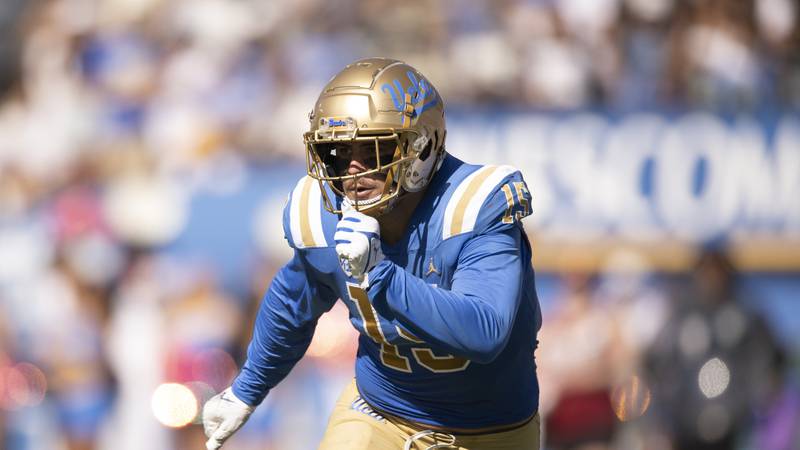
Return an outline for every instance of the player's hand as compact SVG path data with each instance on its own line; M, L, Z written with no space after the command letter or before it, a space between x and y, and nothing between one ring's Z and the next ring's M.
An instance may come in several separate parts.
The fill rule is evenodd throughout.
M339 222L334 237L336 244L336 249L342 269L349 276L363 282L365 274L385 258L381 249L380 230L378 221L374 218L354 210L350 210L343 213L342 218Z
M213 397L204 404L202 418L205 434L209 438L205 445L208 450L216 450L220 448L225 441L245 423L255 408L248 405L236 397L233 393L232 389L229 387L221 393Z

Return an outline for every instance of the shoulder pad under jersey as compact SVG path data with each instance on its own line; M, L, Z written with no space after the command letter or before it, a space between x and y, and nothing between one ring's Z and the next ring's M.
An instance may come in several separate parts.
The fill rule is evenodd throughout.
M284 212L283 222L285 235L291 247L298 249L328 246L324 233L322 217L323 213L320 186L318 181L308 176L301 178L290 194Z
M459 183L449 200L445 210L443 224L443 239L470 232L481 233L514 225L518 221L531 213L531 196L520 172L512 166L497 166L487 165L476 170Z

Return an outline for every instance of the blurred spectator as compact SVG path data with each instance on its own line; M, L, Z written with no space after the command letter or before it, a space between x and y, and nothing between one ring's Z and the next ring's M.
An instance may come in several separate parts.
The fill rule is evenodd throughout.
M619 370L624 370L626 355L621 350L619 329L613 319L610 310L597 302L595 296L596 276L576 273L568 275L565 279L566 292L560 297L556 309L544 322L539 337L541 345L537 354L542 388L542 400L540 411L544 417L545 438L549 449L600 449L609 448L617 426L611 401L611 389L620 375Z
M728 110L739 108L751 108L763 100L757 94L765 91L766 85L755 43L757 36L752 23L754 1L735 2L722 0L693 3L676 16L677 25L671 50L672 55L673 87L678 95L693 100L698 104Z
M733 449L752 427L751 411L759 405L767 403L768 393L780 388L783 368L775 362L781 360L782 352L765 321L757 314L744 308L743 302L748 294L737 286L737 273L722 249L712 248L702 251L686 290L673 300L671 316L646 357L645 365L653 392L653 410L660 428L672 437L674 449Z
M166 296L165 287L159 281L167 278L169 267L162 261L145 252L137 252L133 257L112 299L114 306L109 321L106 339L108 361L118 384L118 392L114 408L109 417L109 425L103 438L104 446L113 446L118 449L170 448L169 431L154 418L149 400L160 383L164 382L166 351L165 347L167 327L164 317L163 306Z
M678 8L674 0L651 1L647 0L626 0L623 4L620 21L615 32L620 54L622 69L612 84L611 103L628 108L652 107L661 104L668 104L673 100L668 95L668 78L670 30L675 25L675 18Z
M237 366L231 354L237 350L239 327L243 320L241 311L236 301L220 291L213 279L213 275L206 273L195 279L191 278L175 297L167 301L164 310L165 319L169 326L165 331L164 342L166 347L165 372L165 381L182 383L187 386L191 386L202 395L208 392L220 392L230 384L237 371ZM187 427L179 431L176 444L177 448L202 448L206 439L200 427Z
M83 283L73 271L60 261L58 267L65 283L71 287L71 296L57 298L59 303L75 303L60 314L59 327L50 326L52 335L46 338L51 344L48 350L46 362L49 394L53 397L68 450L94 450L99 431L110 410L112 396L110 375L103 355L106 314L105 298L99 296L97 291ZM73 302L64 302L71 297Z
M513 31L511 35L519 47L522 59L522 67L514 68L521 73L521 87L527 102L541 107L561 109L578 107L590 102L592 94L592 79L590 54L570 32L554 7L537 4L523 3L510 10L508 20Z

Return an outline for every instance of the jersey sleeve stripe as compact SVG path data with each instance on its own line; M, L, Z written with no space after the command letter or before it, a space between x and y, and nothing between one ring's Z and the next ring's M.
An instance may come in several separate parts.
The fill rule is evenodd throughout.
M460 234L473 231L482 205L504 178L516 170L510 166L485 166L472 174L462 181L449 201L445 213L443 236L444 239Z
M306 177L303 182L300 199L300 228L303 247L315 247L309 219L309 200L311 188L313 181L310 177Z
M291 234L291 240L294 247L301 248L304 246L300 226L300 209L302 189L305 179L301 179L292 191L290 203L289 226Z
M469 182L465 191L459 199L454 211L451 228L451 234L456 235L461 233L464 226L464 221L467 209L477 192L484 182L496 169L496 167L489 166L480 170L478 174Z
M321 206L322 198L320 183L315 180L311 180L312 187L309 196L309 201L308 205L309 217L313 239L315 246L320 247L327 246L322 224Z
M310 177L305 177L298 182L292 193L290 209L290 229L294 245L298 248L304 248L319 247L327 245L322 226L321 210L321 194L319 184Z

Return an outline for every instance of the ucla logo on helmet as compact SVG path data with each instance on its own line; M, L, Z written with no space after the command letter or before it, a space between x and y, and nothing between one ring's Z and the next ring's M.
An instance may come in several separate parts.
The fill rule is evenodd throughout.
M408 88L404 89L400 80L395 79L390 83L384 83L381 87L381 91L389 94L397 111L404 111L405 107L404 100L406 93L410 95L412 104L414 107L414 117L420 115L427 109L436 105L439 101L439 97L436 91L427 82L424 78L418 79L414 72L409 70L406 74L410 84Z

